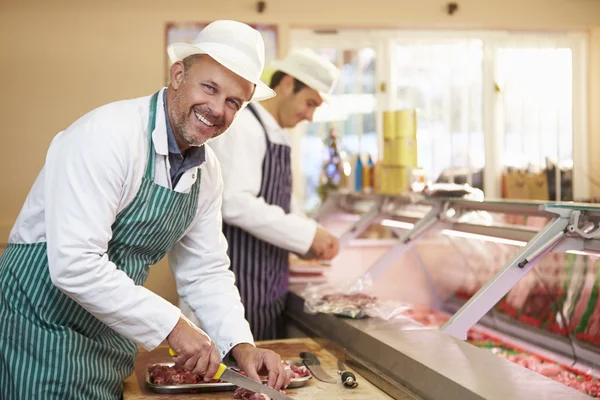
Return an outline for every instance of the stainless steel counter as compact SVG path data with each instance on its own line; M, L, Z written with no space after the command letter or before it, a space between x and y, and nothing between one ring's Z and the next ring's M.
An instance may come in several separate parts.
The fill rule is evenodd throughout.
M479 399L517 400L544 399L590 399L586 395L499 357L490 352L468 344L435 329L409 329L401 324L388 324L383 321L346 319L324 314L308 314L304 312L304 301L301 296L303 285L295 285L291 289L288 305L287 315L291 322L309 335L326 339L336 344L352 358L356 364L371 372L370 376L374 383L396 399L405 399L408 391L424 399L464 400Z

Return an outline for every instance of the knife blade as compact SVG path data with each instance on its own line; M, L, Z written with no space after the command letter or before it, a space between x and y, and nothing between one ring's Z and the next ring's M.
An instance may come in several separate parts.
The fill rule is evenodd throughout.
M222 380L235 385L241 388L257 393L266 394L273 400L294 400L294 399L274 389L253 380L228 368L226 365L221 363L217 372L212 379L217 380ZM178 354L171 348L169 348L169 354L175 358Z
M301 352L300 357L302 358L302 362L311 372L317 379L324 382L329 383L335 384L336 380L326 373L321 366L319 360L315 354L310 352Z
M222 363L219 370L213 379L220 379L256 393L260 393L268 395L273 400L294 400L294 399L276 390L255 381L228 368ZM219 375L220 371L222 375Z
M341 360L338 360L338 367L339 371L338 372L341 376L341 380L344 386L351 388L358 386L355 375L351 372L347 370L344 364Z

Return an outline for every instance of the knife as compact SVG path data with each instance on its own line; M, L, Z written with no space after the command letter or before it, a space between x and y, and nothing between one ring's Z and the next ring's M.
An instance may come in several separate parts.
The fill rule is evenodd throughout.
M302 358L302 362L318 380L328 383L336 384L336 380L326 373L320 365L320 361L314 353L308 352L301 352L300 357Z
M339 371L338 372L341 376L341 380L344 386L351 388L358 386L358 383L354 374L346 369L344 363L340 360L338 360L338 367Z
M274 389L253 380L230 369L224 364L221 363L217 372L212 379L217 380L222 380L233 384L244 389L257 393L266 394L273 400L294 400L294 399ZM169 348L169 353L172 357L176 357L177 353L171 348Z

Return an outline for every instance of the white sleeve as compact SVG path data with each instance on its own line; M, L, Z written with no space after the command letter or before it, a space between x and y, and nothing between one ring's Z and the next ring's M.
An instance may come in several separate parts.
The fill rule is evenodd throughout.
M201 182L201 196L210 193L210 198L206 205L198 211L201 216L181 240L169 251L169 260L176 280L178 292L182 300L191 308L202 327L215 342L222 358L235 346L240 343L253 343L253 338L249 325L244 317L244 310L239 293L235 285L234 274L229 269L230 264L227 254L227 242L222 232L221 201L223 188L220 170L215 156L207 151L206 168L202 167Z
M55 286L116 332L150 350L159 345L171 331L179 319L180 313L178 308L142 286L137 285L109 259L107 254L108 244L112 236L112 225L116 218L123 187L132 166L129 161L136 150L124 137L123 132L112 132L97 120L84 117L54 140L50 147L46 161L44 182L46 237L50 277ZM104 121L110 119L111 115L104 115ZM123 129L142 129L137 126Z
M267 204L263 198L258 196L260 192L262 177L262 166L266 151L266 144L263 130L251 113L245 110L227 132L211 142L211 146L215 151L222 167L224 184L223 205L223 218L228 224L240 227L254 236L278 247L300 254L304 254L308 252L316 231L317 226L316 222L304 216L292 213L286 214L280 206Z
M301 204L292 194L291 207L291 213L301 216L307 217L303 209L302 208Z

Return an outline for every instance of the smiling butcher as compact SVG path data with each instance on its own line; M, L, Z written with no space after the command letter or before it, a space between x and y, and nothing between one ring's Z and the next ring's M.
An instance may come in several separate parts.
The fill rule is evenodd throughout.
M164 340L177 352L176 363L210 380L222 360L231 356L249 377L259 380L258 374L268 374L270 387L285 388L291 379L276 353L256 348L229 265L226 241L222 232L221 201L223 186L219 164L205 142L224 133L249 101L268 99L276 94L259 80L264 66L264 44L259 31L237 21L216 21L204 28L193 44L175 43L167 49L172 63L169 86L147 97L110 103L87 113L52 140L42 170L32 188L10 234L8 247L0 258L0 399L121 399L124 379L132 373L138 344L151 351ZM203 330L189 322L177 307L143 287L150 267L168 254L180 297L192 308Z

